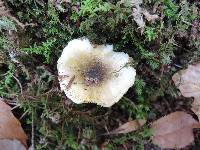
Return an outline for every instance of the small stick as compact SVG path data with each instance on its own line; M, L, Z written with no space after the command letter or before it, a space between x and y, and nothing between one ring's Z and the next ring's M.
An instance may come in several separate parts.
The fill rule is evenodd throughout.
M71 86L72 85L75 78L75 74L70 80L67 86L66 87L67 90L69 90Z
M30 111L28 110L24 112L19 119L20 120Z
M17 76L16 78L13 74L12 76L17 82L20 88L21 92L22 96L23 95L23 91L22 86L20 82L17 78Z
M30 150L35 150L34 139L34 113L32 111L32 130L31 141L31 145L29 149Z

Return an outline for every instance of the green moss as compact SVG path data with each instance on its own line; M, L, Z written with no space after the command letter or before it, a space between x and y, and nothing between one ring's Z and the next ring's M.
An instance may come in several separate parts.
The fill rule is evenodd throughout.
M0 96L17 103L19 110L18 114L26 114L21 120L30 138L32 133L30 129L33 123L34 127L35 149L98 149L104 141L110 141L104 148L109 150L118 148L125 144L131 145L135 149L144 149L144 145L149 142L151 132L146 126L140 130L129 134L119 135L115 137L111 136L106 137L101 134L112 130L118 126L119 122L125 122L130 119L143 118L151 118L151 114L160 115L160 112L152 112L153 103L160 97L167 95L173 97L177 97L176 91L170 81L172 74L178 70L177 66L185 67L190 62L198 61L200 57L199 48L200 43L198 38L199 32L192 38L193 23L198 19L196 3L191 4L188 0L178 1L165 0L157 1L153 0L144 2L141 7L147 9L151 14L155 13L161 17L153 23L148 21L144 18L146 24L143 35L133 19L131 5L127 0L124 4L116 0L111 1L97 0L84 0L82 1L74 0L70 3L63 1L60 4L42 1L23 0L6 0L6 6L10 9L12 14L18 18L22 23L32 23L36 25L28 26L22 31L11 19L0 17L0 48L4 58L3 63L0 63L0 72L4 75L0 75ZM114 50L127 53L135 60L133 65L137 71L137 76L135 84L121 100L111 108L104 108L91 104L84 104L80 105L72 104L60 90L57 78L57 61L63 49L71 39L78 38L83 36L87 37L93 42L99 44L109 43L114 45ZM12 49L18 52L22 56L16 57L18 63L14 62L9 55ZM51 119L58 113L60 117L57 124ZM10 35L11 30L18 40L14 41ZM22 86L22 94L19 83L13 77L17 78Z

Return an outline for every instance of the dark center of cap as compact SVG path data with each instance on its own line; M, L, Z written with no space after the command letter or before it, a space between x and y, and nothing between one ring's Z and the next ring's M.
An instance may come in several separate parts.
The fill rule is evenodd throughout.
M104 65L100 62L94 62L94 63L89 65L89 67L87 67L84 71L84 76L85 84L88 86L92 85L96 85L100 83L102 81L103 81L106 71L106 69Z

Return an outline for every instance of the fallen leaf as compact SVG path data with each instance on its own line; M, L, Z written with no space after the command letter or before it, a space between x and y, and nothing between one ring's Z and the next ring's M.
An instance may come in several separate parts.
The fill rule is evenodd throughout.
M162 148L173 148L171 149L178 148L182 148L188 145L194 141L193 128L200 128L200 123L197 121L190 115L184 112L180 111L177 111L161 118L154 122L153 123L151 127L153 132L153 137L152 139L153 143L157 145Z
M154 23L152 22L156 22L154 21L160 17L156 14L151 15L145 8L143 11L143 14L147 20L148 21Z
M199 122L200 120L200 97L195 97L193 103L192 102L192 107L191 110L198 116Z
M172 79L174 82L176 86L180 91L183 96L186 97L200 97L200 63L199 63L195 65L189 65L187 69L183 70L180 71L173 75Z
M7 105L7 104L3 102L1 98L0 99L0 149L7 144L8 145L12 147L11 149L6 149L7 150L23 150L22 148L23 146L25 150L27 146L26 139L27 141L27 137L21 126L20 122L15 118L11 111L11 107ZM18 147L19 147L19 149L15 149ZM19 144L20 142L21 144L21 145ZM5 147L4 149L5 150Z
M115 134L128 133L134 131L138 129L146 123L146 120L140 119L136 120L135 120L127 122L116 129L108 133L109 134Z
M0 141L0 150L26 150L26 147L18 140L14 139L14 140L7 139L3 139L1 140Z
M141 7L138 5L136 5L136 7L132 9L132 15L134 20L139 27L137 27L143 31L140 32L143 32L145 25L145 21L144 21L142 13L141 14L142 10Z
M131 2L132 8L133 6L132 11L132 15L134 20L139 27L137 27L141 30L141 34L144 32L145 22L143 18L142 9L140 5L142 4L142 1L140 0L132 0Z
M136 23L141 32L141 34L143 34L145 26L146 26L146 22L144 18L145 15L146 20L152 23L154 23L157 18L158 20L159 16L156 14L151 15L147 10L141 7L141 6L143 3L143 1L141 0L128 0L130 1L125 0L121 0L120 3L121 4L126 4L126 3L131 5L132 9L132 13L133 19Z
M186 97L194 97L194 101L192 105L192 110L198 117L200 121L200 63L195 64L197 65L189 65L187 69L183 70L180 71L173 75L172 79L174 82L176 86L180 91L183 96Z

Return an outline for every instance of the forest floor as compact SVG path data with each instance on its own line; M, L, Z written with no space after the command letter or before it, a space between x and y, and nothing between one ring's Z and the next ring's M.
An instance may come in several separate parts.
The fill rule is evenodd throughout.
M34 145L35 149L40 150L74 150L78 149L83 150L127 150L132 149L143 150L160 150L162 149L152 143L152 135L151 124L160 118L176 111L182 111L192 115L198 122L198 116L191 110L193 99L192 97L184 97L177 88L172 80L172 76L177 72L199 62L200 58L200 0L143 0L143 2L139 0L81 0L8 0L0 1L0 97L13 108L12 112L20 121L24 130L28 136L28 146ZM101 107L94 104L76 104L69 100L60 89L58 78L57 65L57 60L61 55L62 51L69 41L80 37L87 37L92 43L99 44L113 44L115 52L127 52L134 61L133 65L137 73L135 83L128 91L119 102L108 108ZM145 119L146 123L136 131L124 134L103 135L117 128L121 125L132 120ZM194 129L195 141L182 150L200 149L200 129Z

